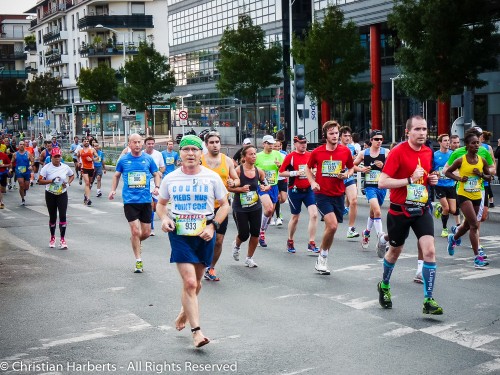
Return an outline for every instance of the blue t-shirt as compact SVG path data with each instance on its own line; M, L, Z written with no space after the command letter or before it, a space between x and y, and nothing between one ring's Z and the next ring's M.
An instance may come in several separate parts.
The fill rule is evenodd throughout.
M102 150L98 150L100 151L97 151L97 154L99 158L99 161L94 161L94 166L97 167L102 167L102 161L104 157L104 154Z
M433 161L433 170L439 172L439 178L437 186L446 187L451 187L455 186L455 181L445 176L442 171L448 160L453 152L449 149L445 154L439 150L434 152Z
M124 204L145 203L151 203L150 180L153 174L157 172L158 168L152 157L144 152L139 156L134 156L130 153L127 154L121 157L118 162L115 170L123 175L124 185L122 189L122 196Z
M355 153L356 155L356 150L354 145L352 144L347 144L347 146L351 152L354 160ZM347 183L349 183L355 179L354 175L350 177L344 180L345 185Z
M165 176L169 173L173 172L176 168L176 165L179 158L179 154L175 151L167 152L169 151L165 150L161 152L161 153L163 157L165 165L165 172L164 176Z

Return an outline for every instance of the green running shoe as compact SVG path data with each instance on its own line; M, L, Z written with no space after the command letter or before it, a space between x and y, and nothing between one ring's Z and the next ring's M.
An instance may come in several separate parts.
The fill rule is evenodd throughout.
M448 229L446 228L444 228L441 233L441 237L445 238L448 237L449 233Z
M392 309L392 304L391 297L390 288L383 288L382 285L382 281L378 283L379 301L380 304L383 308L388 309Z
M443 310L433 298L425 298L423 305L423 313L426 314L437 315L441 315L443 314Z
M133 272L138 273L143 273L143 262L141 261L136 261L135 267L135 271Z

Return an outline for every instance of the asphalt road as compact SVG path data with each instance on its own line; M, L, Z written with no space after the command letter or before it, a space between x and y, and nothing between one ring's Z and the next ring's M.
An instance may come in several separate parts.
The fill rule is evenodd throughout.
M17 190L5 195L6 209L0 211L0 372L7 374L77 374L81 373L152 374L184 373L289 374L464 374L500 373L500 236L496 220L482 224L481 239L491 262L489 270L475 270L472 264L472 252L467 238L453 257L447 256L445 239L436 237L438 271L434 297L444 307L444 315L436 317L422 315L423 287L412 282L417 262L415 237L411 235L391 279L394 308L386 311L379 306L376 285L383 272L372 242L368 251L362 251L358 240L345 239L347 224L341 224L329 260L332 275L320 276L314 270L315 257L306 252L306 216L302 217L295 240L298 252L293 255L286 253L287 226L269 228L267 249L258 248L254 258L260 267L251 270L231 257L231 243L235 235L235 226L231 219L218 271L221 282L204 282L200 297L201 327L213 341L202 349L194 349L189 331L176 332L173 322L180 308L180 280L175 266L169 263L170 246L166 234L160 233L144 242L144 274L133 274L134 260L129 242L129 229L123 214L120 193L115 202L93 197L93 207L83 207L83 188L74 183L70 190L67 239L69 247L67 251L48 248L48 219L41 185L29 190L26 207L20 207ZM361 196L356 229L361 231L366 222L367 206ZM106 196L110 182L110 174L105 177L104 190ZM319 242L323 226L319 222L317 238ZM285 224L290 210L284 205ZM440 233L440 222L435 220L436 233Z

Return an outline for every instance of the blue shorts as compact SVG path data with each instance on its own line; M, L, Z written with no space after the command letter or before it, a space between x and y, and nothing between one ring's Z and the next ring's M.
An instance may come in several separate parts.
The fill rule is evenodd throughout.
M186 263L197 264L202 263L208 268L211 264L213 256L216 237L214 232L213 239L207 242L198 236L188 236L178 235L174 232L168 232L171 248L171 252L170 263Z
M365 190L365 194L368 201L369 202L372 198L377 198L379 206L382 206L387 192L387 189L381 189L374 187L366 187Z
M279 194L278 185L272 185L269 191L263 192L261 191L259 185L257 189L259 196L266 195L266 194L270 196L272 203L275 204L278 202L278 198Z
M296 215L301 214L301 210L302 202L307 207L316 203L315 196L314 198L314 193L311 188L306 189L299 189L295 193L293 189L288 189L288 200L291 214Z
M317 207L318 205L318 210L322 217L330 213L334 212L338 223L342 223L343 221L344 204L345 196L343 195L334 197L321 194L315 194L316 201Z
M356 180L352 177L349 178L345 180L344 181L345 187L346 187L356 184Z
M30 181L31 175L31 171L29 171L22 173L18 173L16 168L16 170L15 175L17 179L23 178L25 181Z
M94 166L94 177L101 176L103 175L103 167L101 166Z

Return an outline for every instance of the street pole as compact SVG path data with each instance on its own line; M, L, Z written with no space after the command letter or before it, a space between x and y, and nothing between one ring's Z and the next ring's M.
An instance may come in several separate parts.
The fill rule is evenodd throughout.
M398 75L395 77L390 78L391 82L391 123L392 139L392 143L396 143L396 128L395 121L396 123L395 116L395 80L402 78L402 75Z
M289 93L291 114L290 119L290 133L291 137L290 141L290 145L293 145L293 141L296 131L296 119L297 113L296 108L295 101L293 97L293 81L294 80L290 79L290 89ZM293 69L293 58L291 53L292 43L292 37L293 33L292 28L292 11L293 1L289 0L289 42L290 54L289 59L290 69Z
M185 134L184 120L182 120L182 136L186 135ZM181 110L184 110L184 103L183 105L184 96L181 96Z

